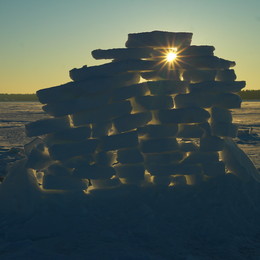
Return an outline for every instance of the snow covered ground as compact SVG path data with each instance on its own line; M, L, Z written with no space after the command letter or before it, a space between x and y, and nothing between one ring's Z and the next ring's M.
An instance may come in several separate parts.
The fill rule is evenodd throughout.
M237 142L239 145L252 160L257 167L260 168L260 139L259 141L260 135L260 101L248 101L242 103L242 109L233 109L233 119L234 123L238 124L241 130L247 130L251 131L251 135L239 135L240 138L237 139Z
M129 186L111 190L94 190L87 196L81 193L69 193L65 194L52 192L43 194L31 185L27 185L31 180L28 172L21 170L10 181L10 187L15 187L14 196L1 197L0 218L0 259L59 259L150 260L183 259L187 260L236 259L260 259L260 184L253 182L243 183L233 175L220 176L199 186L174 187L169 189L152 187L140 188ZM11 102L9 103L0 103L0 170L3 175L7 163L22 158L22 145L32 140L24 135L24 124L47 116L41 110L41 105L33 102ZM240 125L241 132L236 141L239 145L250 157L260 169L260 102L244 102L242 109L233 111L234 121Z
M0 102L0 112L1 110L0 119L0 151L3 150L9 149L13 147L22 147L23 145L31 140L31 138L26 138L24 131L24 125L35 120L48 117L45 112L41 110L42 104L35 102Z

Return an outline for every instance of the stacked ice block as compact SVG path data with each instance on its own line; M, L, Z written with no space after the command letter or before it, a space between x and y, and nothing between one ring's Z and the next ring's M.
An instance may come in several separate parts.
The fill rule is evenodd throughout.
M223 147L223 137L235 137L237 128L232 122L231 109L240 107L241 99L236 93L246 86L244 81L236 81L234 70L230 69L236 63L213 56L214 46L197 46L191 45L192 34L155 31L128 35L126 48L93 51L92 56L96 59L112 59L110 63L89 67L85 66L70 71L71 82L58 86L37 91L38 100L44 104L43 109L51 118L34 122L26 126L27 136L42 136L26 146L28 157L27 166L41 172L43 189L86 190L89 184L94 188L110 188L125 184L144 185L179 185L194 184L225 173L225 166L218 156ZM167 62L166 54L173 51L177 54L176 60Z

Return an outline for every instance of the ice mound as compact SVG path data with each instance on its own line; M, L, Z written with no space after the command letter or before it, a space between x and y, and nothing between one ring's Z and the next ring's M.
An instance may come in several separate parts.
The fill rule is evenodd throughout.
M161 187L196 184L206 182L210 179L230 173L243 177L243 173L232 166L231 161L238 161L230 156L236 148L231 139L237 135L237 126L232 123L231 109L240 107L241 99L236 93L246 86L244 81L236 81L236 75L232 68L236 63L214 56L215 47L191 45L192 33L181 33L154 31L149 32L129 34L125 48L103 50L99 49L93 51L92 56L96 59L109 59L113 61L97 66L84 66L78 69L74 68L69 73L72 81L61 85L37 91L38 100L43 104L43 110L52 117L25 125L27 136L38 136L35 141L25 146L27 158L23 165L24 171L35 175L42 193L54 190L61 192L74 191L89 193L96 189L111 189L126 185ZM168 54L173 55L173 60L168 59ZM4 182L1 189L9 185Z

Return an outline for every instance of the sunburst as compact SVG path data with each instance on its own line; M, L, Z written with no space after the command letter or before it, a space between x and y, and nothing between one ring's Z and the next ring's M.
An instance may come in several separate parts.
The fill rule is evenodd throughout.
M173 62L177 57L177 53L173 51L169 51L166 56L166 61L169 62Z

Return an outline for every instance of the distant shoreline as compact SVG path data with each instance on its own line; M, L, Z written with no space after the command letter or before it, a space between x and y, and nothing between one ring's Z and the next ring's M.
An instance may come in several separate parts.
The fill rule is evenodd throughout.
M32 102L36 101L37 103L38 99L36 95L37 94L0 94L0 102L27 102L25 101Z
M36 94L0 94L0 102L38 102L38 98L37 98ZM260 100L260 90L245 90L238 93L238 95L240 95L243 100L253 100L257 101Z

